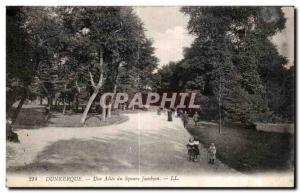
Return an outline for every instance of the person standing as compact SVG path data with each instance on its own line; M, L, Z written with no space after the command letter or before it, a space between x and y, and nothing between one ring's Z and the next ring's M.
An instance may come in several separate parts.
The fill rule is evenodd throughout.
M185 129L188 123L189 118L187 113L185 110L182 116L182 118L184 127Z
M182 117L183 113L182 109L179 109L178 112L178 117Z
M158 108L157 111L157 115L160 115L161 113L161 108Z
M167 109L167 111L168 121L172 121L172 110L171 109Z
M197 125L200 120L200 118L198 112L195 112L194 117L193 115L193 119L194 121L196 127Z
M200 155L200 147L199 149L200 144L198 140L197 140L192 137L189 139L189 143L187 145L189 157L190 162L191 161L199 161Z

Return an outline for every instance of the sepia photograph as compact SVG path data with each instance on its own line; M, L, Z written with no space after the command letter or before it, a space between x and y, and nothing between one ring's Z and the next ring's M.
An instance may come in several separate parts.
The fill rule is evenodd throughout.
M6 147L6 183L7 188L34 187L137 188L295 188L296 97L295 44L295 8L290 6L24 6L6 6L5 22L6 82Z

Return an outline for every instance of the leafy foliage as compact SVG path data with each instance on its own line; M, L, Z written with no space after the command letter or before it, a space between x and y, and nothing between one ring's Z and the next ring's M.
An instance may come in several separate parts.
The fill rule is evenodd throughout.
M60 97L65 101L72 102L77 96L85 95L84 100L86 100L88 95L95 90L94 84L99 81L102 74L104 78L104 83L102 87L97 89L111 92L116 84L122 88L123 81L120 75L120 67L126 71L135 72L134 78L128 79L130 85L140 89L146 88L150 84L152 72L156 67L158 61L154 54L154 49L150 40L146 38L142 22L130 7L65 7L8 7L7 16L7 46L7 95L11 100L10 105L20 99L20 93L25 91L17 88L26 88L26 94L21 94L27 99L30 93L27 90L31 90L31 93L50 99ZM101 59L104 65L100 67Z
M197 90L203 95L202 118L216 119L218 102L221 97L222 115L225 121L239 121L246 123L257 121L278 121L280 117L285 117L285 120L293 120L292 107L295 101L290 99L294 92L292 88L293 83L289 82L290 86L286 85L291 74L292 69L285 67L287 60L279 54L275 46L270 40L272 36L284 29L286 20L280 7L184 7L180 10L185 14L189 16L188 29L190 33L196 37L191 47L185 49L184 59L176 63L172 63L158 71L157 78L160 89L176 91L189 90Z

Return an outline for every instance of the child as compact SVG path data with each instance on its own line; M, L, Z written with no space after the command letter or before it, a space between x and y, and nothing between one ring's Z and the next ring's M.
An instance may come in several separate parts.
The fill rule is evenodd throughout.
M208 156L209 162L210 164L214 164L216 157L216 148L214 144L215 143L211 143L211 144L208 150Z

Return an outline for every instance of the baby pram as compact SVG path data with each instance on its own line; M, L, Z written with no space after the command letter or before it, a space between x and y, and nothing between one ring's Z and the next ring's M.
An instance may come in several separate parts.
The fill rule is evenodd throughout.
M198 146L199 145L193 145L187 144L188 153L188 157L189 161L197 161L198 157L200 156L200 152Z

